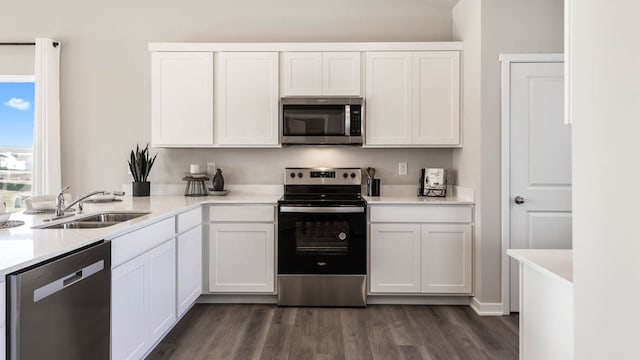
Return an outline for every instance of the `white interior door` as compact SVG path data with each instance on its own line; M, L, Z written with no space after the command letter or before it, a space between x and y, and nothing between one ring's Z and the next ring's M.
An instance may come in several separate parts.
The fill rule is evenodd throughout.
M535 248L546 249L571 248L571 148L570 127L563 123L563 62L537 62L527 63L513 62L510 68L510 159L509 163L510 189L510 226L509 230L510 248ZM510 270L510 311L519 311L519 280L517 263L511 259Z

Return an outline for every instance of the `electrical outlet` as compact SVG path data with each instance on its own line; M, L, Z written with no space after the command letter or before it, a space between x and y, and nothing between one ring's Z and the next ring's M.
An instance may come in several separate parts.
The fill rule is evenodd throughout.
M216 166L215 162L208 162L207 165L207 174L211 176L215 175L216 170Z
M401 175L406 176L407 174L407 169L408 167L407 162L399 162L398 165L398 174Z

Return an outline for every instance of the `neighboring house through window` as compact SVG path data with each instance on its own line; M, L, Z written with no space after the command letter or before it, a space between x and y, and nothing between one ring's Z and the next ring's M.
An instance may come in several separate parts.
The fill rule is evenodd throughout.
M34 76L0 76L0 200L5 202L9 210L22 207L22 200L31 195L32 191L33 167L34 119L34 101L35 97Z

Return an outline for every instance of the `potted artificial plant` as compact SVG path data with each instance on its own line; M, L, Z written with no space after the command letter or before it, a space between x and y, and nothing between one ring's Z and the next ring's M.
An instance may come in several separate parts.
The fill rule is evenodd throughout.
M129 162L129 168L133 178L132 187L132 192L133 196L149 196L150 192L150 182L148 182L148 176L157 156L157 154L152 158L149 156L148 143L144 149L140 149L138 145L136 145L136 149L131 151Z

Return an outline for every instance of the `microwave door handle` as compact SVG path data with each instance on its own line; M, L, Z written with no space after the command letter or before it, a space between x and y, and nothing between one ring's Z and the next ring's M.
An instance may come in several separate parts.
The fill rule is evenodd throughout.
M351 119L350 114L351 112L350 105L345 105L345 136L350 136L351 132Z

